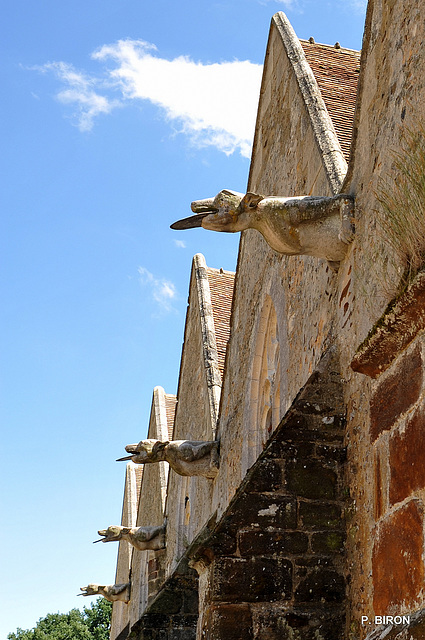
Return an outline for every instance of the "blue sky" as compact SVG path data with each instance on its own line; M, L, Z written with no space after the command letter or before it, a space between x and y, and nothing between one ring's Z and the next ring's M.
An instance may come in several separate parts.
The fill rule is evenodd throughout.
M239 236L202 231L172 232L168 224L190 214L190 201L211 196L223 188L245 191L261 68L272 14L283 9L300 37L360 49L365 10L364 1L265 0L181 1L51 0L7 0L3 3L1 72L3 91L1 110L2 309L1 420L3 427L3 544L0 640L18 627L30 628L45 614L91 603L74 596L88 582L114 583L116 545L91 545L99 529L120 522L124 466L114 462L126 443L137 441L146 435L153 386L162 385L169 394L176 390L192 255L202 251L209 266L235 269Z

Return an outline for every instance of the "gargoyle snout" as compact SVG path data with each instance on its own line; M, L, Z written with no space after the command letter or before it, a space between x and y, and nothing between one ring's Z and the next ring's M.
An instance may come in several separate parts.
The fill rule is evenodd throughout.
M93 543L103 542L107 541L106 535L107 537L108 533L108 530L99 530L97 535L104 536L98 540L94 541Z
M217 211L217 207L215 205L214 198L209 198L205 199L197 200L191 203L191 210L195 213L202 213L206 212L211 213Z
M133 444L125 446L125 450L129 453L131 454L131 455L119 458L115 461L127 461L132 460L133 456L137 455L137 444Z

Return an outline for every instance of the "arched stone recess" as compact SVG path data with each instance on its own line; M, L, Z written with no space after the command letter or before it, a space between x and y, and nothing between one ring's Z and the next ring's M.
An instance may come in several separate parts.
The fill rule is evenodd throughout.
M250 382L248 392L249 400L246 411L249 428L247 436L244 441L246 450L244 457L249 468L255 461L279 423L283 412L285 383L282 374L282 368L281 364L283 360L281 335L284 335L284 327L279 325L276 310L271 295L266 294L262 303L253 337L253 356L250 368Z

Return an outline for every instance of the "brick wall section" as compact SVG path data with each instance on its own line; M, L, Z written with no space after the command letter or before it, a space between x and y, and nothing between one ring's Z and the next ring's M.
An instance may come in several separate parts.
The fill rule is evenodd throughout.
M165 549L161 549L153 553L152 556L148 562L148 570L147 574L148 580L148 606L153 601L164 582L165 576Z
M261 640L312 639L340 640L344 636L345 614L344 520L343 481L345 453L343 445L345 414L342 398L342 384L328 355L324 371L315 372L245 478L241 487L209 539L192 552L193 563L208 572L207 586L197 637L203 640L243 640L251 638Z

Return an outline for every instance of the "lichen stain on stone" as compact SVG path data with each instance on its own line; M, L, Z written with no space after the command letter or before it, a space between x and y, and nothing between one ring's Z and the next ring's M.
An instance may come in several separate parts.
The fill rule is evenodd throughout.
M266 509L259 510L258 515L259 516L275 516L278 510L278 505L276 504L272 504Z

